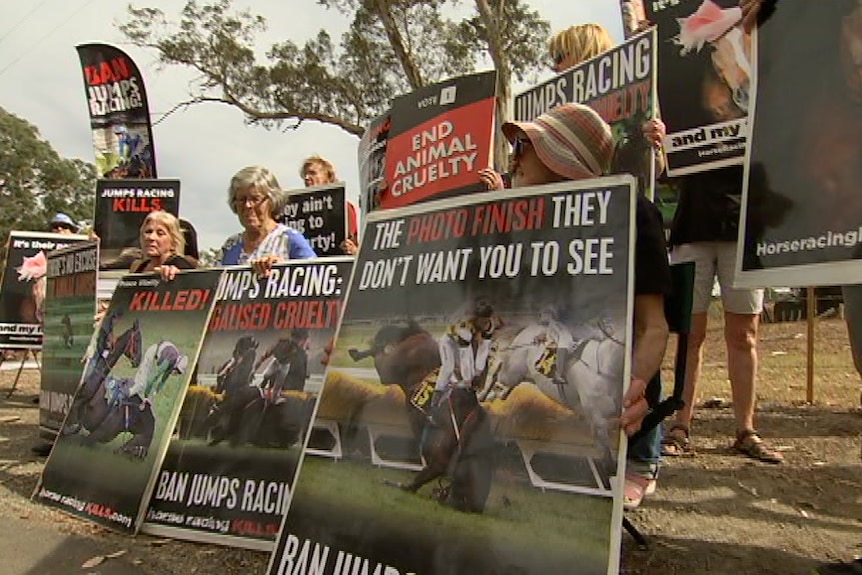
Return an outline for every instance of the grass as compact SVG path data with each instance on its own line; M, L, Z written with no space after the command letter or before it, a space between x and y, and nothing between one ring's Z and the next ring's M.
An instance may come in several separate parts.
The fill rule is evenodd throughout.
M383 537L387 531L416 531L411 536L422 540L438 538L437 545L445 545L446 540L469 540L480 534L479 539L494 542L495 552L491 554L500 565L528 567L579 564L579 573L605 573L610 543L610 520L612 499L538 490L521 480L515 481L503 470L496 473L484 514L466 514L440 505L428 497L433 485L425 486L418 495L405 492L384 482L409 482L414 473L392 469L383 469L353 461L333 461L310 456L305 459L295 496L302 504L301 508L318 503L337 512L335 516L327 515L325 519L336 523L351 520L363 525L363 537Z
M794 405L807 404L808 329L806 321L760 324L758 347L758 373L756 387L758 401ZM859 406L860 378L853 364L844 320L837 318L815 320L813 357L812 358L814 403L827 406ZM723 339L724 320L720 302L715 301L710 308L702 372L698 382L696 402L709 398L730 399L730 385L727 374L727 355ZM673 383L672 369L676 337L672 337L664 360L663 377L668 393Z

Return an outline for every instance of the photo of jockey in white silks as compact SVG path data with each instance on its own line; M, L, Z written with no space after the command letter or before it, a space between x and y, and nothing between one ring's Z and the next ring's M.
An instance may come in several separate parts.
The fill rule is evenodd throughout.
M98 324L96 337L90 343L84 357L88 359L83 378L63 430L63 434L76 434L85 430L81 423L87 403L108 383L108 377L113 368L122 356L127 356L132 367L137 368L142 360L141 351L141 338L140 325L137 321L119 336L115 336L114 331L115 320L122 318L122 311L112 310L106 314ZM100 415L90 415L88 428L91 433L102 424L109 413L104 412Z
M444 335L438 340L441 363L431 402L432 410L443 402L446 396L446 391L454 387L473 389L482 385L481 378L485 371L491 350L491 345L495 330L499 327L499 320L493 316L493 307L486 300L478 300L469 315L448 327Z
M268 403L273 404L282 402L282 391L303 391L308 374L308 355L307 350L309 333L307 328L297 328L292 330L289 336L281 338L264 353L255 365L255 372L268 359L272 358L263 375L261 386Z
M188 357L180 352L176 345L169 341L162 341L152 345L145 352L140 366L135 375L132 384L123 384L113 378L108 382L106 393L109 405L124 405L135 395L140 399L139 409L141 411L152 405L153 397L161 391L170 375L185 373L189 362Z

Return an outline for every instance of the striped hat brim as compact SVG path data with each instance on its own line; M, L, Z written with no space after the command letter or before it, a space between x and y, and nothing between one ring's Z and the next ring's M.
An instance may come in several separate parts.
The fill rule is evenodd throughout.
M599 177L608 169L613 148L613 140L610 128L595 112L586 106L575 104L565 104L539 116L534 122L507 122L501 127L504 134L511 143L521 132L528 137L540 160L553 172L570 179L581 179Z

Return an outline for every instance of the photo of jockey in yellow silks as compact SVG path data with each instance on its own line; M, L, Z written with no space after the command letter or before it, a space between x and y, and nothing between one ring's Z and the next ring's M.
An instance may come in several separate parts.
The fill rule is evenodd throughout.
M545 346L546 352L542 357L547 359L547 365L537 366L539 372L552 379L555 384L560 385L566 384L565 375L566 362L575 345L574 340L569 330L564 325L557 321L556 311L550 307L544 307L539 312L537 328L532 338L535 344L541 344Z

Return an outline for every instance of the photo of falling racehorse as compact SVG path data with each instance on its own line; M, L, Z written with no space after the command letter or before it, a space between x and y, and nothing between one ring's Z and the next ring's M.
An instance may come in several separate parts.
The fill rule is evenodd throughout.
M146 455L153 437L155 422L150 405L140 410L140 398L132 398L134 410L130 410L125 406L109 402L108 384L113 369L124 356L133 368L139 367L142 357L142 338L140 321L135 320L130 327L117 336L113 335L114 316L104 318L98 334L96 353L88 362L81 385L76 395L62 433L68 436L76 435L84 445L110 442L123 432L131 433L131 437L116 452L141 458Z

